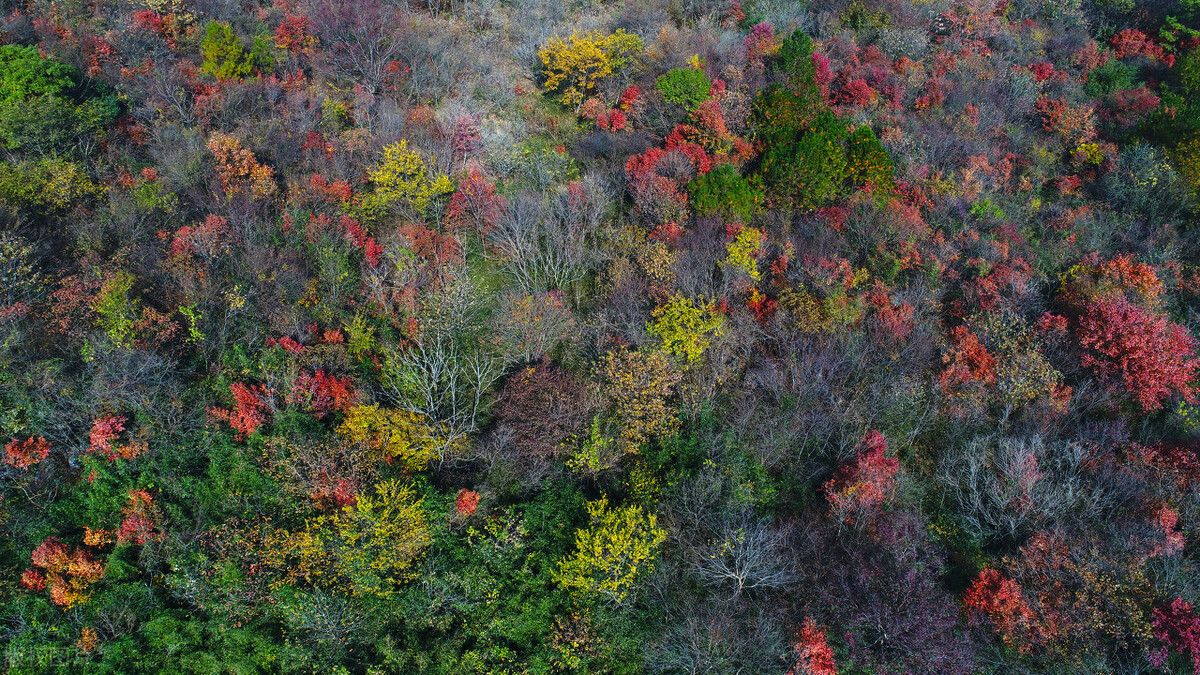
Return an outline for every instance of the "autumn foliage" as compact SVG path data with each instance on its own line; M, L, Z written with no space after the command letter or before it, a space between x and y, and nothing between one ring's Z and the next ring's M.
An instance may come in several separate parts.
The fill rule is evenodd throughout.
M1200 2L933 0L522 2L246 0L7 3L0 26L0 551L0 639L9 672L748 674L1199 673L1200 398L1196 331L1200 303Z
M64 608L87 602L93 592L92 586L104 576L104 566L92 553L81 547L73 550L57 538L52 537L43 541L30 555L35 569L28 570L23 574L21 582L24 587L33 590L48 589L50 601Z
M1192 385L1196 372L1195 339L1182 327L1161 316L1157 316L1119 295L1105 295L1094 301L1080 318L1076 332L1083 351L1082 364L1120 383L1128 394L1147 412L1161 408L1165 399L1177 396L1190 403L1196 401Z
M887 441L879 431L872 431L862 438L857 455L849 462L843 464L823 486L824 491L832 512L838 520L861 528L869 523L871 519L892 497L897 486L896 475L899 469L899 459L887 457Z
M4 463L19 469L26 469L43 461L47 458L51 449L51 445L44 437L31 437L24 440L13 439L4 446Z

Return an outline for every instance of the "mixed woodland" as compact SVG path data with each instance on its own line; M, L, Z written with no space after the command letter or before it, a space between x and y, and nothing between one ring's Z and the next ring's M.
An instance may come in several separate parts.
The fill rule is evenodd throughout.
M0 661L7 673L259 673L553 675L1198 674L1200 660L1200 0L0 0Z

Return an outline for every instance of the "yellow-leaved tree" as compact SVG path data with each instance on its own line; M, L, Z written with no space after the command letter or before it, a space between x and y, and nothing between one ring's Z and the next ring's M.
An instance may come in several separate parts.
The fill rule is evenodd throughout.
M376 404L355 406L348 411L337 433L352 443L357 443L381 452L386 457L397 461L409 471L422 471L433 459L437 458L444 443L426 417L410 411L385 409Z
M430 538L422 505L411 488L394 479L377 484L373 492L359 492L354 503L331 515L323 515L306 523L306 527L298 532L276 531L264 553L264 562L283 571L285 581L292 583L303 581L358 597L369 596L388 597L396 591L396 586L414 576L410 568L430 544Z
M586 504L592 522L591 527L577 531L575 553L559 562L555 577L558 583L572 592L588 596L598 595L618 603L624 602L639 575L651 571L658 548L666 538L666 531L657 524L656 516L645 512L640 506L632 505L610 509L606 497Z
M362 208L366 217L377 216L387 209L396 208L408 211L410 215L421 217L439 200L447 197L455 191L454 181L447 175L431 170L419 153L408 149L407 139L401 140L383 148L381 160L368 171L368 177L375 185L375 191L364 198Z
M586 97L601 80L612 75L642 51L644 46L640 38L619 29L615 33L605 36L596 30L583 33L574 32L567 40L557 37L552 38L537 52L542 65L545 90L558 93L561 102L565 105L574 107L577 113Z
M721 268L728 274L736 271L746 275L750 280L759 281L760 273L758 269L758 259L762 254L762 248L765 241L765 234L762 230L751 227L744 227L733 240L727 244L727 256L720 264Z
M710 346L713 339L722 335L724 328L724 316L716 311L714 301L698 307L692 300L677 294L653 311L654 320L647 328L650 333L660 338L666 351L691 363L698 361L704 351Z
M653 436L671 437L679 430L675 407L670 402L681 378L667 355L657 350L634 351L627 349L615 349L606 355L599 368L604 391L610 400L609 411L612 420L621 430L620 440L622 452L636 452L641 444L649 441Z

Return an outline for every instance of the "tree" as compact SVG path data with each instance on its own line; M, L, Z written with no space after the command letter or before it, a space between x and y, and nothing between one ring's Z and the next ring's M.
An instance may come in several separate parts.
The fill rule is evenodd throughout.
M1200 365L1195 353L1195 340L1185 328L1135 305L1121 294L1107 294L1090 303L1079 320L1076 333L1084 353L1080 362L1103 376L1118 379L1145 413L1160 409L1165 399L1175 395L1190 403L1197 402L1192 382Z
M627 349L615 349L606 354L600 366L600 374L604 391L610 399L610 413L620 428L620 437L623 452L636 452L639 446L654 437L671 437L678 430L678 418L668 404L668 400L674 395L680 376L672 367L666 355L657 351L635 351Z
M536 366L527 367L509 377L499 395L495 407L497 420L513 434L513 442L523 451L541 455L556 455L565 452L568 441L585 427L591 419L591 411L595 404L595 394L566 371L544 360Z
M95 183L89 176L82 165L62 158L44 157L35 160L0 164L0 198L14 206L49 215L58 214L78 206L88 204L106 193L104 187Z
M411 567L429 545L430 537L421 501L416 499L413 489L394 480L378 483L373 491L359 493L354 501L332 515L323 515L309 522L303 530L292 533L279 531L264 553L266 561L281 571L288 581L306 581L320 588L334 589L354 596L374 596L386 598L394 594L398 585L412 577Z
M40 437L30 437L24 441L14 438L5 446L3 462L16 468L26 469L43 461L48 457L52 445L44 438Z
M302 407L313 412L319 420L332 412L346 413L353 407L359 397L349 377L338 378L319 369L314 373L302 372L294 381L287 398L288 402Z
M998 439L987 437L973 439L961 450L947 453L943 461L942 481L946 488L946 496L956 504L961 525L968 534L988 543L999 541L1018 541L1037 528L1078 507L1083 496L1081 474L1091 457L1082 443L1047 444L1040 435L1027 438L1002 437Z
M758 266L758 260L763 254L763 245L766 239L766 234L760 229L749 227L742 227L737 233L727 244L725 259L721 261L720 266L731 277L735 274L743 275L756 283L760 277Z
M666 100L681 106L689 111L693 111L703 102L708 99L712 83L702 69L690 67L674 69L656 79L656 86Z
M229 390L234 402L233 409L228 411L218 408L208 410L214 417L225 421L234 429L239 440L253 434L264 424L268 422L271 410L268 404L271 395L263 385L236 382L229 385Z
M723 164L691 181L688 188L697 216L713 216L730 218L740 223L747 223L760 210L764 197L763 192L744 178L732 164Z
M392 410L380 408L379 404L354 406L347 410L345 419L337 432L351 443L361 444L379 453L390 461L395 460L408 471L419 471L425 469L432 460L437 458L446 441L430 423L428 419L417 413L407 410Z
M104 565L90 552L82 548L71 551L66 544L55 537L49 537L30 553L32 562L37 569L25 571L20 582L24 587L33 590L49 589L49 595L52 602L66 609L88 601L93 592L92 586L104 576Z
M1154 637L1163 643L1164 647L1151 653L1151 664L1160 667L1166 665L1166 658L1168 650L1178 654L1184 654L1190 656L1194 673L1200 673L1200 619L1192 609L1192 604L1177 597L1169 605L1154 608L1153 615Z
M624 603L639 576L653 570L653 561L658 547L666 538L666 531L657 525L656 515L644 513L640 506L633 505L609 509L606 496L587 504L587 511L592 520L591 527L577 531L575 552L558 563L555 579L563 587L586 596L600 596L619 604Z
M776 70L785 81L761 91L754 101L754 119L763 147L759 168L759 176L774 202L804 209L819 208L863 185L886 192L893 188L891 160L869 127L858 127L852 132L846 122L829 109L817 77L816 59L810 38L797 31L783 42L777 58Z
M499 363L488 355L469 351L459 345L453 337L442 335L425 335L408 349L389 351L383 370L382 380L388 394L398 407L425 420L437 430L438 457L442 457L478 428L479 419L490 403L487 396L499 373Z
M1029 653L1033 645L1041 639L1037 619L1017 582L1007 578L995 569L983 569L963 596L963 606L975 622L985 619L990 621L1006 646L1023 653Z
M378 0L348 0L335 3L316 3L310 16L315 34L325 47L319 54L318 64L335 77L348 79L361 85L372 96L405 68L400 60L403 53L405 39L413 40L411 21L395 4Z
M217 180L227 200L239 195L245 195L253 199L270 200L278 191L274 170L270 167L259 162L252 151L244 147L238 138L219 132L214 132L208 141L208 148L214 157Z
M559 94L560 101L567 106L573 106L577 112L598 83L616 72L642 51L643 43L640 38L619 29L613 34L605 36L597 31L574 33L565 40L558 37L551 38L537 53L541 63L545 89Z
M571 292L592 267L593 255L586 245L588 236L594 234L598 219L596 211L605 207L609 198L598 181L586 180L552 194L549 198L531 193L522 193L512 200L487 238L496 255L524 293L554 291Z
M788 675L838 675L833 650L827 643L827 631L816 624L812 617L806 617L801 629L799 639L794 648L797 661L795 666L789 671Z
M698 579L712 586L731 586L735 599L746 591L766 591L783 587L796 579L787 546L788 531L774 527L765 519L759 519L746 511L738 515L721 519L720 523L701 544L691 549L691 566Z
M205 26L205 36L201 46L202 70L220 80L233 79L240 79L249 75L254 70L254 63L243 48L239 38L227 22L213 21Z
M871 431L860 441L860 452L852 461L845 464L822 486L836 520L861 528L871 524L881 507L891 500L897 487L896 475L899 469L899 459L886 457L887 441L879 431Z
M382 209L401 208L416 216L424 216L433 204L454 192L454 182L446 175L430 170L421 155L408 149L407 138L385 147L382 152L382 159L367 172L368 177L375 185L375 190L364 203L364 210L377 216Z
M710 345L714 338L718 338L723 334L724 316L715 310L715 301L697 307L694 302L680 295L674 295L665 303L656 308L652 315L654 320L647 328L648 332L660 338L665 351L690 363L698 361L703 353Z
M82 151L90 149L88 139L93 133L111 124L121 111L121 106L116 97L105 87L87 82L80 72L71 66L42 56L37 48L7 44L0 47L0 138L7 149L31 151L42 155L62 153L74 146Z

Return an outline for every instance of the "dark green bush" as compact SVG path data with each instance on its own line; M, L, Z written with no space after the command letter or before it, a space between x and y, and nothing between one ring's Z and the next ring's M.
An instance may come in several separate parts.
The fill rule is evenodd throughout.
M830 110L815 79L811 41L801 33L795 33L783 42L774 72L784 76L784 82L770 87L756 98L753 105L753 122L763 148L757 175L766 191L766 202L773 204L788 204L801 209L818 208L868 183L879 189L890 191L894 184L892 160L868 126L860 126L851 134L846 122Z
M748 222L761 206L763 199L763 194L741 175L732 165L724 164L701 176L692 181L688 188L698 215L703 216L716 215L729 217L740 222Z
M1085 91L1090 97L1099 98L1103 97L1114 91L1131 89L1135 87L1136 69L1122 61L1114 59L1096 68L1089 72Z
M120 105L115 96L99 85L89 82L73 67L41 56L36 48L5 45L0 48L0 140L7 149L46 154L66 151L98 130L110 124L120 112Z

